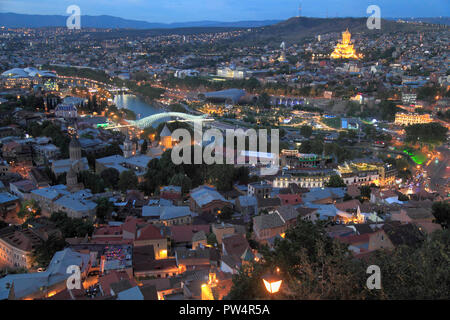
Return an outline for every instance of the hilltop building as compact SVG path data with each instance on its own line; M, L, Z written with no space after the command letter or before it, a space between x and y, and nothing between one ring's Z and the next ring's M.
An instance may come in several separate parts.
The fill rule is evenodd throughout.
M362 54L357 54L354 48L354 46L351 42L351 34L347 29L346 31L342 33L342 39L336 46L330 57L333 59L358 59L362 58Z

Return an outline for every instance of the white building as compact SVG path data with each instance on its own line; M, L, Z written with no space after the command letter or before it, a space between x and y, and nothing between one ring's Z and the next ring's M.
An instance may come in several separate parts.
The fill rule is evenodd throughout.
M217 76L218 76L231 79L244 79L246 75L246 71L243 69L234 69L227 67L223 67L225 68L218 68L217 71Z
M77 108L72 104L59 104L55 109L55 116L57 117L66 119L77 118Z

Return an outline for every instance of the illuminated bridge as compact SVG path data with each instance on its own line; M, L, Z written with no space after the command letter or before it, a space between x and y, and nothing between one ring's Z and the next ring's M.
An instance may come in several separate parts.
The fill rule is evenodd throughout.
M160 113L152 115L136 121L132 120L126 120L131 126L135 126L140 129L144 129L151 126L155 122L165 118L175 117L176 118L180 118L185 121L214 121L214 119L208 119L208 115L196 116L184 113L176 112L166 112L164 113Z

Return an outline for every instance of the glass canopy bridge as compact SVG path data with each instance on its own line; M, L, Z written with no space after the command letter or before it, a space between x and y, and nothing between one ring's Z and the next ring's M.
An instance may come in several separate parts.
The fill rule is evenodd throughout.
M153 125L154 122L167 118L177 118L177 120L170 120L166 122L172 122L176 121L183 122L195 122L199 121L201 122L214 121L214 119L208 118L208 115L197 116L189 114L177 112L163 112L165 113L160 113L149 116L139 120L125 120L128 124L102 126L106 129L112 129L126 127L136 127L142 130L149 127Z

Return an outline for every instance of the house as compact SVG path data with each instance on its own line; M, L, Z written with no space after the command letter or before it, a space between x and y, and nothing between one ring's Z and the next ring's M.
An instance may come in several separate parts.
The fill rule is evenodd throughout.
M347 193L350 197L355 198L359 197L361 194L360 190L358 186L354 184L347 186Z
M146 277L164 278L179 275L179 270L175 258L156 259L154 253L155 251L152 245L146 246L141 246L134 248L133 253L133 270L134 276L139 278Z
M70 192L65 185L55 185L50 187L32 190L30 193L30 198L38 202L44 216L50 216L52 212L62 211L67 213L68 216L72 218L80 218L91 217L95 215L97 204L93 199L92 193L87 189L74 192Z
M402 204L403 203L398 201L398 194L395 190L391 189L385 190L381 190L377 188L372 188L370 198L370 202L376 204L387 204L398 203Z
M333 204L338 201L344 198L345 194L345 188L311 188L310 191L302 195L302 200L305 205L309 203L314 204Z
M163 259L167 258L168 250L168 242L166 237L162 235L162 231L152 224L148 224L142 227L138 227L136 231L136 236L133 243L135 248L137 247L144 246L152 245L153 246L156 259Z
M396 247L400 245L415 246L421 243L425 239L424 235L416 225L410 223L406 224L402 224L397 221L391 221L393 222L383 224L383 229L393 245Z
M67 271L69 266L76 266L80 268L82 281L89 271L90 265L90 258L89 254L83 254L68 248L55 253L46 271L42 272L19 274L12 274L0 279L0 297L7 297L11 300L29 300L50 297L66 289L67 285L66 282L70 275Z
M173 200L181 200L182 196L182 188L179 186L164 186L166 187L162 187L160 191L160 196L162 199Z
M240 196L236 199L235 204L236 210L244 215L247 215L252 216L256 214L257 210L257 198L254 196L253 196L244 195Z
M319 219L317 211L319 209L315 208L300 207L296 209L298 213L298 217L299 215L303 220L313 222L313 223L317 221Z
M219 214L224 207L228 207L232 208L232 203L228 201L218 192L214 188L207 186L200 186L200 187L193 189L190 194L190 205L191 211L195 212L199 214L205 214L214 215Z
M210 234L210 225L204 224L200 225L175 225L169 226L168 231L168 235L171 239L172 247L178 247L193 248L193 239L194 235L200 232L204 232L206 234Z
M192 249L196 249L199 247L205 247L208 245L207 242L207 235L203 230L195 233L194 234L192 238Z
M189 270L198 270L200 269L209 270L209 269L214 258L212 255L215 249L207 248L198 248L195 250L184 248L175 248L175 255L178 268L184 271Z
M37 233L32 229L27 229L21 230L14 227L7 227L0 230L0 264L12 268L22 268L29 269L32 265L32 260L31 255L34 249L41 244L43 240L38 233Z
M275 213L278 214L284 223L286 227L286 229L290 227L295 225L297 221L297 218L299 214L298 210L293 206L291 205L283 205L276 209L275 208Z
M272 186L262 181L261 182L257 182L249 184L248 185L248 195L250 196L254 196L262 198L266 198L270 197L270 194L272 190Z
M133 287L138 285L133 278L126 272L113 270L110 272L98 278L99 289L103 297L104 296L113 296L117 293L112 289L114 288L118 291L119 286L113 285L121 282L122 284L128 282L127 287Z
M252 252L247 240L243 234L236 234L227 236L223 239L222 246L222 254L220 267L223 272L236 274L244 262L253 260L254 258L253 252Z
M7 192L0 192L0 221L4 221L8 223L17 223L19 219L16 214L20 211L20 201L18 197L17 196Z
M31 191L37 189L37 186L30 180L20 180L16 182L10 182L10 193L18 197L22 200L27 196L28 196Z
M391 212L391 221L398 221L404 224L407 223L412 223L419 227L419 230L424 231L427 233L431 233L437 230L441 230L442 229L439 224L433 223L434 217L431 209L421 207L415 208L402 207L399 212Z
M253 218L253 230L255 234L256 239L263 242L269 240L267 239L272 238L285 232L286 228L285 223L277 213L272 213L268 214L262 214Z
M191 212L189 207L185 206L144 206L142 209L142 216L152 218L151 222L156 223L163 224L167 226L173 225L184 224L191 224L192 220L193 213Z
M243 226L226 223L223 223L219 224L213 224L211 229L214 234L215 234L217 241L219 245L222 245L222 240L223 240L225 236L237 234L235 233L245 234L245 227Z
M281 206L281 202L280 198L276 197L277 198L263 198L257 197L257 210L258 214L262 212L263 211L267 211L267 212L275 209Z
M281 205L297 205L302 203L302 200L300 195L298 194L293 194L290 193L286 194L278 194L277 197L280 198L281 202Z

